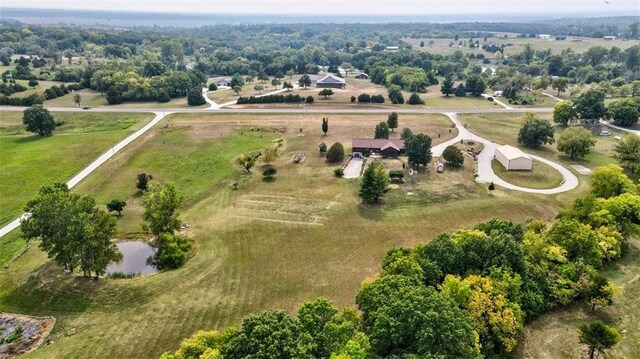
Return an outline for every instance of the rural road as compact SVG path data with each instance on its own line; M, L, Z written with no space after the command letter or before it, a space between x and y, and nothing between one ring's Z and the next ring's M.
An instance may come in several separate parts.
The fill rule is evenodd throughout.
M168 115L176 113L250 113L254 114L267 113L295 114L300 113L331 113L335 114L348 113L377 114L392 111L409 114L427 114L442 113L448 116L458 129L459 133L457 137L442 144L432 147L434 156L439 157L447 146L458 142L462 139L472 139L484 144L485 148L478 158L478 175L477 182L485 183L493 181L497 185L510 189L529 193L550 194L565 192L574 188L578 185L578 180L571 172L562 166L551 161L530 154L530 156L555 168L561 173L564 179L563 183L557 188L540 190L521 187L513 185L502 180L493 172L491 165L496 144L471 133L461 124L457 117L457 113L522 113L531 111L542 112L552 112L553 108L545 108L471 109L457 110L453 112L449 109L410 109L364 108L342 109L314 107L296 108L256 109L221 109L236 102L231 102L219 105L206 97L206 89L203 89L203 94L211 107L202 109L175 108L161 109L154 108L144 109L113 108L99 107L89 109L61 107L47 107L48 110L55 112L85 112L108 113L120 112L151 113L155 115L154 119L140 129L109 149L66 183L72 188L130 143L141 136ZM28 214L24 214L0 229L0 238L19 227L21 219ZM23 111L25 107L2 106L0 111ZM285 90L279 90L264 94L265 95L283 92Z

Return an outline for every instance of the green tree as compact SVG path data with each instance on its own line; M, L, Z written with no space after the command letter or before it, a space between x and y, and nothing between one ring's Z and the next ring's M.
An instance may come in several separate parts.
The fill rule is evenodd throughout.
M596 353L604 352L604 350L612 347L621 341L621 335L616 329L600 321L594 321L580 326L578 330L580 343L587 345L589 349L589 358L594 359Z
M116 199L114 199L107 203L106 208L107 206L108 211L113 212L118 212L118 215L121 216L121 213L127 204L124 200Z
M548 240L564 248L566 252L566 258L571 261L580 261L593 266L600 266L603 256L599 249L598 238L595 233L588 224L581 223L575 219L568 219L562 218L554 223L550 230L546 234Z
M334 94L334 93L331 89L325 88L319 92L319 95L324 97L324 99L326 99L330 96Z
M152 182L142 198L142 203L145 210L143 217L145 223L143 227L145 231L149 232L158 238L164 233L172 234L180 228L181 222L178 217L177 209L182 202L182 197L178 192L174 184L170 183L159 184Z
M262 174L263 172L263 177L266 179L273 179L277 172L277 169L272 165L266 165L263 169Z
M310 75L305 74L298 80L299 86L301 86L305 89L309 86L311 86L312 82L309 76Z
M495 185L493 181L491 182L490 183L488 187L489 192L492 193L495 189Z
M454 84L453 79L451 75L447 75L441 86L441 93L447 97L452 94L454 93Z
M574 102L576 111L581 119L598 119L606 117L607 113L607 110L604 103L605 95L601 90L592 88L581 94Z
M276 78L274 78L273 80L272 78L271 85L275 88L273 89L277 89L277 87L281 85L281 81Z
M332 163L336 163L341 162L344 160L345 153L343 145L339 142L336 142L329 148L326 154L326 158L328 162Z
M557 91L557 96L560 96L561 93L566 91L569 84L569 82L567 78L563 77L558 77L553 80L552 85L551 84L552 88L553 89Z
M632 181L625 175L623 170L620 166L613 164L610 164L596 168L592 175L591 192L595 197L606 198L615 197L630 191L634 187Z
M284 81L283 86L283 88L287 90L287 91L291 91L289 90L293 89L293 85L290 82Z
M633 171L636 171L640 165L640 137L634 134L628 134L620 140L615 146L614 150L615 154L614 157L627 168Z
M403 104L405 101L403 96L401 87L395 84L388 87L388 96L390 100L391 100L393 104Z
M608 105L607 109L608 117L613 119L614 123L618 125L625 126L632 126L636 124L640 115L639 107L638 103L631 98L624 98L613 101Z
M263 148L261 158L263 162L268 163L275 161L278 155L278 150L276 145L274 144L268 144Z
M239 96L239 95L242 90L242 86L238 85L232 87L232 91L237 95Z
M613 305L613 297L617 289L613 284L609 282L605 276L598 272L594 271L594 273L590 275L591 277L590 282L585 293L585 297L591 306L591 311L594 312L597 307L603 307Z
M409 128L403 128L403 129L401 132L400 138L405 141L412 137L413 135L413 133L411 129Z
M593 66L597 66L604 61L608 54L608 49L602 46L592 46L583 54L585 59Z
M474 97L477 97L483 94L486 89L486 83L483 77L479 75L470 75L467 79L465 86L466 91L471 92Z
M447 163L453 167L461 167L464 162L464 156L462 152L458 148L454 146L447 146L443 152L442 157Z
M76 93L73 97L73 101L76 106L79 107L81 106L81 102L82 98L80 94Z
M396 112L392 112L388 117L387 121L388 127L391 131L395 131L393 130L398 127L398 115Z
M329 118L323 118L322 121L322 125L321 127L324 135L326 136L329 128L328 119ZM326 145L325 146L326 148Z
M155 257L155 261L158 267L164 269L173 269L181 267L186 262L191 245L186 238L172 233L165 233L160 234L157 241L157 247L158 249Z
M28 108L23 111L23 123L27 131L36 133L40 136L44 136L52 134L56 126L53 116L49 112L43 105L37 104Z
M388 187L389 183L388 177L385 169L380 161L374 160L367 168L364 172L362 178L359 195L362 198L364 202L371 203L378 203L380 200L389 189Z
M524 116L525 122L519 131L518 138L518 143L528 147L538 147L544 144L552 144L555 142L554 137L554 130L551 124L547 121L538 117L535 113L528 112Z
M254 86L254 90L259 92L260 94L265 89L264 85L263 85L258 84Z
M229 85L232 88L239 86L240 88L245 85L245 82L241 74L237 73L235 73L232 78Z
M39 82L35 79L30 79L28 82L28 86L34 88L37 86L38 86Z
M577 112L576 112L572 103L568 101L560 101L554 105L553 119L555 123L559 124L566 127L568 123L577 117Z
M374 138L377 139L388 139L389 137L389 126L387 122L380 122L375 128L374 134Z
M137 175L136 188L141 191L143 192L147 191L149 183L153 178L153 176L149 174L143 173L141 173Z
M318 147L320 155L324 155L327 151L327 146L323 141Z
M208 90L211 91L216 91L218 88L216 84L216 83L211 82L208 86Z
M424 134L418 134L411 137L405 141L405 151L407 155L408 159L408 163L413 166L427 165L431 161L432 157L431 145L432 141L430 137Z
M237 162L242 166L243 166L248 173L251 173L251 168L255 165L256 161L256 157L254 154L250 153L243 153L238 157Z
M425 103L424 100L422 100L418 94L414 92L414 93L411 94L409 99L407 102L408 104L413 105L421 105Z
M595 146L596 141L593 137L590 131L580 127L572 127L564 130L559 136L557 142L557 149L562 152L570 156L571 159L578 158L582 158L590 153L590 148Z
M195 87L190 90L189 91L187 97L187 102L189 106L200 106L205 104L206 102L202 93L202 90L199 88L195 88Z

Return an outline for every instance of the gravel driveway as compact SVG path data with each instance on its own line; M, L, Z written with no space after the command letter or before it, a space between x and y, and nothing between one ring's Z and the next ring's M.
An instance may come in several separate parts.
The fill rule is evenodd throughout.
M358 178L360 175L361 169L364 162L363 158L355 157L350 160L348 164L344 170L344 178Z

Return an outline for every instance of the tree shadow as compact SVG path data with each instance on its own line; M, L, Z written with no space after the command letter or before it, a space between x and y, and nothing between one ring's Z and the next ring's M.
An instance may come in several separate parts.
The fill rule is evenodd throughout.
M44 139L51 137L52 136L45 136L33 135L29 135L31 136L21 137L14 140L14 143L19 144L26 143L35 142L39 140Z

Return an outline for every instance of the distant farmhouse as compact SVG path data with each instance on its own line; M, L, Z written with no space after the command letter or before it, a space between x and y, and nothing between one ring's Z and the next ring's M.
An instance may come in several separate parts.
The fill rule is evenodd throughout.
M221 87L230 87L232 79L231 77L226 77L216 80L216 86Z
M539 34L538 37L540 39L544 39L548 40L552 37L551 36L550 34Z
M404 140L394 139L393 140L387 139L372 139L354 138L352 141L352 153L356 154L357 153L364 155L377 154L381 154L386 157L396 157L404 153L404 149L405 145Z
M360 73L356 75L355 76L356 79L369 79L369 75L363 72L361 73Z
M616 40L616 36L612 35L607 35L609 36L604 36L603 39L605 41L612 41Z

